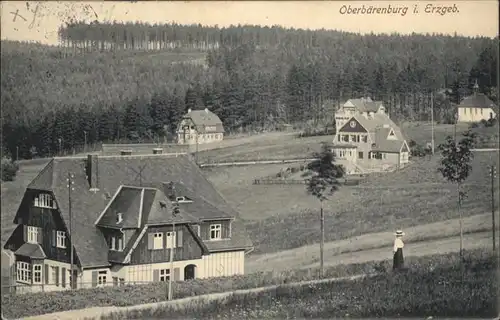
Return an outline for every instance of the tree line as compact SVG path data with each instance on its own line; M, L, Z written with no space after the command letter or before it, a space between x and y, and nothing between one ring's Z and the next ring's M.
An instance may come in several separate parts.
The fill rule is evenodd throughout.
M63 27L59 33L67 41L108 41L122 43L117 34L126 34L151 40L151 32L165 34L162 38L187 45L173 49L162 44L158 50L99 50L68 56L66 48L2 41L1 88L3 143L5 152L25 158L52 155L88 143L124 141L155 141L172 138L180 117L189 109L201 109L207 107L220 116L227 131L272 129L281 123L318 125L325 118L324 114L349 98L364 96L383 101L394 120L430 120L430 93L434 92L434 118L441 122L453 122L453 105L471 92L472 86L477 79L481 91L496 99L492 88L496 88L497 50L494 39L436 35L365 35L323 30L316 31L287 29L279 27L238 26L226 28L196 26L132 24L79 24ZM189 45L202 42L217 44L203 51ZM204 65L190 63L201 59L205 61Z

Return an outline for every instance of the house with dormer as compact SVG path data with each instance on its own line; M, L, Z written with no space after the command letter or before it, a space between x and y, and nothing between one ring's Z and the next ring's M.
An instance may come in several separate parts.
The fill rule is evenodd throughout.
M193 110L189 109L187 113L183 117L180 122L177 129L177 142L182 145L186 144L190 145L195 144L202 144L215 142L219 142L223 140L225 131L221 119L215 114L206 108L203 110Z
M371 113L359 114L350 118L347 123L340 127L333 141L333 151L338 160L345 166L348 173L364 172L369 171L383 171L387 169L403 168L409 161L409 155L410 151L406 140L401 130L386 114L378 113Z
M27 187L14 220L17 226L3 247L15 256L15 278L18 284L36 291L48 291L125 284L139 284L166 281L171 277L174 281L244 274L245 254L252 250L252 244L237 214L204 176L199 167L186 156L159 155L90 156L79 158L53 158ZM73 274L71 270L71 256L73 256ZM173 252L173 269L170 258Z
M385 108L383 105L382 101L374 101L369 97L365 97L357 99L350 99L343 104L335 113L335 122L337 131L343 126L354 116L359 115L366 116L370 116L374 114L385 114Z

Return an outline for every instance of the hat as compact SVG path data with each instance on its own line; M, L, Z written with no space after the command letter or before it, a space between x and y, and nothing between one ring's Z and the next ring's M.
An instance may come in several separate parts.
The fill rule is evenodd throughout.
M406 234L401 230L397 230L395 234L394 232L394 235L399 236L403 236Z

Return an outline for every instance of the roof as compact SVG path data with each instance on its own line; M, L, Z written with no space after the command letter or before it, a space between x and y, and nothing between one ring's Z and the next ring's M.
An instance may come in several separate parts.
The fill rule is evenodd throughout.
M29 185L29 189L52 191L54 195L64 222L69 221L68 192L66 177L69 172L73 175L74 187L72 194L72 202L73 224L79 228L74 228L70 238L74 245L82 267L92 267L109 265L108 258L108 247L102 233L95 225L96 220L106 207L110 200L105 194L114 195L120 186L133 186L146 187L150 185L155 186L156 191L144 191L142 215L148 214L147 222L168 222L158 209L159 199L167 199L164 192L160 192L166 182L175 181L194 191L203 200L234 217L238 215L226 202L220 194L205 177L198 166L186 155L176 157L165 155L133 155L131 156L112 156L98 157L97 171L99 184L98 191L90 191L85 168L87 157L54 158ZM134 208L137 200L135 197L131 204ZM197 212L199 216L204 212ZM241 243L235 243L236 247Z
M387 114L381 114L375 113L370 118L360 115L353 116L338 132L342 132L344 128L348 128L350 121L354 119L364 128L368 131L371 141L375 144L373 148L374 151L387 152L399 152L403 144L406 140L406 138L400 128L389 118ZM391 130L394 130L395 140L387 139L387 138Z
M200 134L201 133L209 132L218 133L225 132L223 126L222 122L218 116L206 108L203 110L191 110L182 118L187 119L191 119ZM206 127L210 127L215 127L215 131L211 130L206 130Z
M382 107L383 105L382 101L373 101L369 98L361 98L359 99L349 99L348 102L351 102L355 107L358 112L377 112L381 105Z
M477 93L475 94L467 97L462 100L458 107L461 108L461 107L474 108L490 108L495 110L497 107L494 102L485 95L481 93Z
M42 248L39 244L31 243L24 243L19 249L15 251L15 254L18 255L31 258L32 259L43 259L47 258Z

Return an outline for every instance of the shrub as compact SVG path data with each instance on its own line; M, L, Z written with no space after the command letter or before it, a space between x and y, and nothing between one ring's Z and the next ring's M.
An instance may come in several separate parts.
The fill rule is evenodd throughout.
M19 165L17 163L6 157L3 157L1 163L2 168L1 169L1 181L13 181L19 169Z
M400 317L417 316L421 317L436 316L446 317L469 316L490 317L496 315L497 282L491 280L495 275L495 259L491 255L473 254L465 257L463 281L456 253L448 262L449 256L435 256L430 259L424 257L422 263L410 263L408 271L397 273L383 273L375 276L357 280L291 286L283 286L258 292L242 294L235 294L223 299L191 302L181 309L175 309L169 306L129 313L116 313L103 319L162 319L173 318L226 319L317 318L330 319L336 317Z
M80 309L92 307L115 306L126 306L157 302L165 300L166 284L162 282L136 286L129 285L116 287L109 287L57 292L10 295L2 295L3 314L9 318L17 318L75 309ZM263 272L230 277L193 280L174 283L174 298L181 298L211 293L231 291L310 280L318 278L319 269L303 269L280 272ZM391 268L391 261L387 260L382 262L371 262L356 264L334 266L326 269L325 278L341 277L378 272L384 273ZM424 257L408 257L405 262L410 269L423 271L434 269L436 265L458 263L458 254L447 254ZM467 256L470 262L467 268L473 270L481 265L473 261L487 259L488 255L481 251L470 251ZM131 319L129 315L118 319Z

